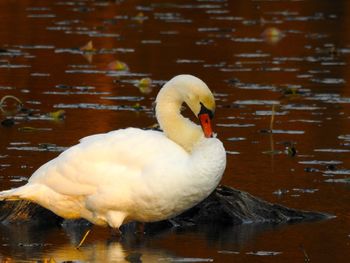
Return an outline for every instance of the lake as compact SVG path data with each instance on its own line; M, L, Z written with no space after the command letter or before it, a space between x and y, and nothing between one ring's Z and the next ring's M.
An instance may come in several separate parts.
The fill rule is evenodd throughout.
M153 112L155 96L164 83L177 74L186 73L196 75L206 82L215 94L217 105L214 130L223 142L227 151L227 166L222 183L248 192L265 200L294 208L333 214L337 217L328 221L281 225L203 226L187 229L176 229L153 236L123 238L120 242L110 239L109 229L95 227L80 251L75 249L77 238L66 228L33 228L23 225L10 227L0 226L0 259L4 262L289 262L344 262L350 258L350 88L350 2L345 0L237 0L125 1L121 0L109 1L102 0L56 1L2 0L0 4L0 99L8 95L15 96L5 98L0 114L0 174L1 190L22 185L36 169L84 136L132 126L143 128L152 127L156 122ZM21 108L17 100L24 104Z

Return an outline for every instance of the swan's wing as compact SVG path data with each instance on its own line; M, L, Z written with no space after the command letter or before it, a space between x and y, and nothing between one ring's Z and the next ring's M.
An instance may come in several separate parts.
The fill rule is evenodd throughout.
M93 135L82 139L80 143L68 149L62 153L56 158L41 166L30 178L29 183L38 183L43 184L55 191L61 194L72 196L86 196L94 194L102 189L113 189L120 194L132 191L141 183L145 184L144 180L149 181L153 178L143 178L142 175L145 169L164 162L165 168L169 160L184 160L188 155L182 148L167 138L162 132L130 128L111 132L104 134Z

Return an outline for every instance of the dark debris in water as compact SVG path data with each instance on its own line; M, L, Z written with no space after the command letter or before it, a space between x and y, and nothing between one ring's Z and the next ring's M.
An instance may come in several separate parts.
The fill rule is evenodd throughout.
M5 127L10 127L14 125L15 123L14 119L12 118L5 118L5 119L1 121L1 125Z

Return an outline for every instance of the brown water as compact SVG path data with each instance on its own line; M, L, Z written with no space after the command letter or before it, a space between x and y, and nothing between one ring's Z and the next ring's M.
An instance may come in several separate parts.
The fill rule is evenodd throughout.
M191 73L203 79L216 94L218 106L215 129L228 151L228 164L222 183L247 191L266 200L301 209L321 211L333 214L338 218L322 222L277 226L268 225L220 226L168 232L138 240L131 236L119 242L111 241L108 230L96 228L83 248L78 251L73 247L77 240L73 233L62 228L30 228L26 226L0 227L0 259L4 262L39 262L50 259L60 262L211 262L308 262L346 262L350 257L350 94L348 87L350 55L350 2L346 0L294 0L287 1L259 0L137 1L53 1L5 0L0 2L0 96L13 95L19 98L30 112L10 112L17 105L8 99L0 119L11 118L16 122L10 127L0 126L0 171L1 189L22 185L35 169L58 154L65 147L71 146L84 136L130 126L143 127L153 125L156 121L152 113L152 104L161 85L173 76L182 73ZM137 87L138 80L149 76L154 82L148 91ZM107 65L116 60L126 63L129 69L112 71ZM64 110L65 119L52 118L48 113ZM294 145L297 153L294 157L285 152L288 144ZM91 40L95 50L85 51L79 49Z

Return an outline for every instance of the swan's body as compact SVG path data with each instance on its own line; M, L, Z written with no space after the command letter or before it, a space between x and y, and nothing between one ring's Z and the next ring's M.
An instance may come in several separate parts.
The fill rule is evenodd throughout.
M184 100L196 115L200 113L201 108L214 110L215 104L214 99L210 91L202 81L190 75L181 75L174 78L165 85L158 94L156 112L159 123L164 132L131 128L118 130L103 134L92 135L82 139L80 143L63 152L59 156L40 167L31 177L26 185L10 190L0 192L0 200L11 200L24 199L33 201L65 218L84 218L97 225L108 225L114 228L118 228L124 223L130 221L152 222L172 217L188 209L204 199L213 191L220 181L226 165L226 155L222 143L216 138L209 138L205 137L200 127L182 116L179 111Z

